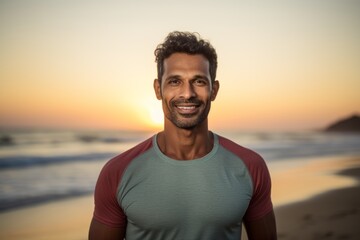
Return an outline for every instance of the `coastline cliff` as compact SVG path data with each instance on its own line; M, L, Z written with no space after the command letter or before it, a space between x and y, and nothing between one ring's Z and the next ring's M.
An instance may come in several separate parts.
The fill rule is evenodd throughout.
M342 119L339 120L331 124L324 129L325 132L353 132L360 133L360 116L358 115L352 115L352 116Z

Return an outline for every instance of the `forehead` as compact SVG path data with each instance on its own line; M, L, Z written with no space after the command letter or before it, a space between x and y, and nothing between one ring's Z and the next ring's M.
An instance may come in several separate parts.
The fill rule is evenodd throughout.
M192 72L196 74L210 75L209 70L209 62L204 56L200 54L196 54L192 55L184 53L174 53L164 60L164 75L174 74L174 72L182 72L180 71Z

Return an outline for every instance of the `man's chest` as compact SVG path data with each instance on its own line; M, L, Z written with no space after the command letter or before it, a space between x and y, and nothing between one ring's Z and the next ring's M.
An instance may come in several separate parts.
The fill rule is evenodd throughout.
M163 171L148 173L144 172L140 172L127 179L127 182L123 182L118 193L118 200L127 217L129 223L139 226L144 229L164 229L176 226L184 228L195 225L214 226L221 226L226 227L240 224L251 199L252 191L252 186L250 178L245 169L237 171L224 171L190 168L191 169L177 168L170 168Z

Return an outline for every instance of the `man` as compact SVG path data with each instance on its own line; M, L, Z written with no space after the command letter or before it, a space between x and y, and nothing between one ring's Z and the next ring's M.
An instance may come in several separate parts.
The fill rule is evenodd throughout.
M154 80L154 88L156 96L162 103L164 114L164 130L156 135L114 158L107 163L100 174L95 191L95 210L89 233L89 240L98 239L155 240L159 239L192 240L213 240L240 239L242 223L244 223L249 239L276 239L276 227L270 195L271 189L270 176L264 161L258 154L209 131L207 116L219 90L219 83L216 79L217 55L214 48L195 34L184 32L172 32L167 37L164 43L159 45L155 51L158 74L158 78Z

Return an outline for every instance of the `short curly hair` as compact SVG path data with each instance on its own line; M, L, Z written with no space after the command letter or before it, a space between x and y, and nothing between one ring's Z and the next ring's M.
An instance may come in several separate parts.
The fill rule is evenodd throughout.
M164 72L164 60L174 53L185 53L193 55L196 54L202 54L209 62L209 70L212 83L216 80L217 62L217 55L215 50L211 44L207 41L201 38L199 34L197 33L183 32L176 31L169 33L164 42L158 45L154 52L155 56L155 61L157 64L157 69L158 79L160 82Z

